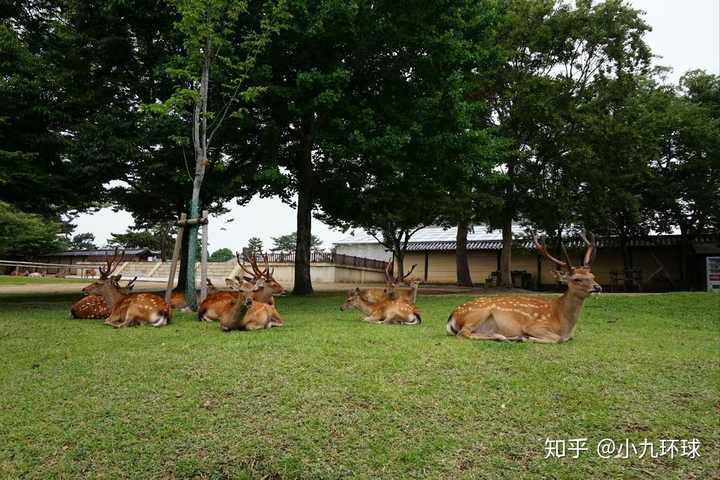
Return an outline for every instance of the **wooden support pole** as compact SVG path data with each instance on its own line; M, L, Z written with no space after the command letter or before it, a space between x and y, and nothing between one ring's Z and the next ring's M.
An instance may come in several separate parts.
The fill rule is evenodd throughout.
M201 260L200 283L200 303L205 300L207 293L207 284L208 262L208 211L204 210L202 213L202 243Z
M182 243L182 239L184 232L184 223L188 216L184 213L180 217L179 227L177 232L169 276L165 293L165 300L169 305L174 284L174 279L181 251Z

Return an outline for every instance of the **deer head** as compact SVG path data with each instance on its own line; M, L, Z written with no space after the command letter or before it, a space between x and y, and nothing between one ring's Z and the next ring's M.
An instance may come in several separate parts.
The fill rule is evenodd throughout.
M265 253L263 256L265 267L263 271L258 267L255 255L250 256L243 254L241 262L240 254L236 252L236 257L239 265L246 274L243 278L249 282L255 282L260 279L262 279L264 283L263 288L270 290L271 295L282 295L286 293L286 290L273 278L274 269L270 269L268 257ZM249 263L252 270L248 270L244 264L245 262Z
M420 281L416 279L411 279L410 276L417 266L417 264L413 264L409 271L405 275L401 276L399 274L395 276L392 272L393 267L392 263L389 262L385 270L386 294L389 298L394 298L395 294L395 290L399 284L404 284L412 288L416 288L420 283Z
M124 259L125 254L124 249L118 257L118 248L116 247L113 255L110 259L106 259L106 267L99 267L100 278L83 289L82 292L87 295L102 295L104 290L110 289L115 291L119 291L119 281L122 275L117 275L113 276L112 273L116 270L118 266ZM135 281L134 278L131 283Z
M556 258L549 253L545 245L533 234L533 242L538 252L546 258L555 264L558 268L554 273L559 282L567 285L568 289L567 294L581 298L585 298L591 294L602 291L601 287L596 281L591 269L592 262L594 259L596 251L596 246L594 236L590 235L591 241L588 240L585 235L579 234L586 245L586 252L581 266L576 267L572 265L570 258L564 245L561 245L566 261L562 261Z
M368 301L364 294L365 292L359 288L348 290L348 294L346 300L340 308L342 312L350 309L355 308L362 310L367 305Z

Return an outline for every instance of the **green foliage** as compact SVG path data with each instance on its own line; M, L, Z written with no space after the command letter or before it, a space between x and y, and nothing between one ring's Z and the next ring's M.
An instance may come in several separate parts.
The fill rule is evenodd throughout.
M95 238L94 234L90 233L83 233L74 235L68 246L70 250L90 250L99 248L94 242Z
M284 253L290 253L295 251L297 240L297 233L294 232L289 234L278 236L280 237L272 237L273 244L272 251ZM320 251L323 241L313 234L311 240L311 247L313 251Z
M252 253L262 253L263 251L263 243L261 239L257 237L251 237L248 241L247 250Z
M160 252L161 259L166 259L171 256L174 245L174 239L170 231L166 225L161 225L151 229L143 228L142 229L132 228L128 229L125 233L111 233L111 237L108 241L108 245L131 249L144 248Z
M60 240L61 227L58 221L42 217L36 214L25 213L7 203L0 201L0 258L25 258L35 255L46 253L50 253L59 249L61 245Z
M234 258L235 254L231 250L227 248L222 248L215 251L209 256L208 261L211 262L225 262Z

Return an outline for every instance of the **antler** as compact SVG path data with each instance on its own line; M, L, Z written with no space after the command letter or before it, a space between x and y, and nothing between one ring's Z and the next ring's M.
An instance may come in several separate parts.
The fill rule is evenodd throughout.
M126 288L131 288L135 282L138 277L136 275L134 278L127 283Z
M417 264L413 264L411 268L408 272L408 273L403 276L402 278L402 282L406 282L405 281L412 273L417 266Z
M261 271L257 265L257 260L255 256L255 253L253 253L252 256L244 255L244 257L250 264L252 268L254 273L253 274L254 277L261 277L263 276L263 272Z
M579 234L581 238L586 244L587 248L583 261L583 266L591 266L594 260L597 248L596 247L595 236L590 231L590 242L587 238L581 231Z
M100 277L103 280L108 278L114 271L117 267L123 260L125 255L125 251L123 250L119 259L118 258L118 247L115 248L113 256L110 260L106 260L107 268L99 267Z
M388 284L392 284L393 283L393 279L390 273L392 267L392 263L388 262L386 267L384 271L386 283Z
M538 252L557 265L563 268L572 268L569 263L564 262L559 260L551 255L547 250L544 244L541 244L538 240L534 232L533 232L532 236L535 247L538 251Z
M243 258L241 261L240 253L236 251L236 257L238 265L240 266L243 271L254 278L257 277L257 272L248 270L244 265L244 261L242 260L246 260L251 263L251 267L253 266L252 262L250 262L249 258L243 252ZM253 270L255 270L254 267Z
M265 269L263 270L262 275L266 278L268 278L268 276L272 276L270 272L269 261L267 254L263 253L263 257L265 265Z
M561 241L560 244L561 244L561 248L563 252L567 264L571 269L574 268L572 264L572 262L566 248L565 244Z

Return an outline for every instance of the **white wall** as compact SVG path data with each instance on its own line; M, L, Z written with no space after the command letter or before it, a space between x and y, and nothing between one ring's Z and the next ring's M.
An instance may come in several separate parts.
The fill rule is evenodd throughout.
M385 247L379 244L335 244L336 253L346 255L350 255L358 257L373 259L387 262L391 260L392 256L391 252L385 251Z

